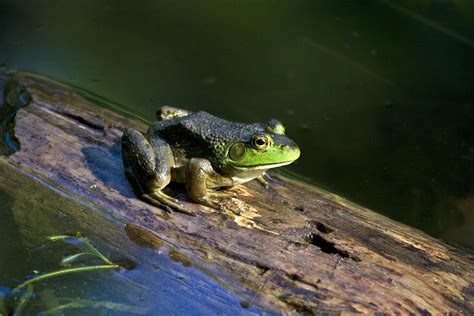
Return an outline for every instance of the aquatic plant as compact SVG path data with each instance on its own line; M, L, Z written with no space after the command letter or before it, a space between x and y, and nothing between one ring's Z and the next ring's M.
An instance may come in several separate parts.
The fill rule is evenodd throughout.
M66 235L50 236L47 240L54 241L67 241L83 245L88 251L75 254L62 259L60 263L61 266L69 265L82 256L89 255L97 258L103 261L106 265L97 265L77 267L60 269L55 271L39 275L24 282L14 288L12 293L14 294L27 285L40 281L67 274L108 269L119 269L120 266L112 262L96 249L87 238L78 233L74 236Z
M51 241L61 241L76 245L80 245L83 251L64 257L59 264L62 268L54 271L38 275L25 281L12 289L10 296L20 295L18 302L14 308L14 315L20 315L33 296L34 298L33 285L35 283L63 275L93 271L115 269L121 269L120 265L114 263L93 246L88 238L79 233L75 235L58 235L46 237ZM89 307L101 307L118 311L126 311L132 313L144 313L144 310L123 304L103 301L95 301L76 299L62 299L67 301L61 305L44 312L47 314L56 313L67 309ZM89 256L98 259L105 264L100 264L73 266L81 257ZM5 295L0 293L0 315L9 314L9 310Z

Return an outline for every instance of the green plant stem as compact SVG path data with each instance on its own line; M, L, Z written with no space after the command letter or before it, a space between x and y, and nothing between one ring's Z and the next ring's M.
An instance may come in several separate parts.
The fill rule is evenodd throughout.
M84 241L86 245L89 249L91 253L95 255L109 265L113 265L114 263L112 262L100 252L91 244L87 238L85 238Z
M113 265L114 263L112 262L94 247L90 242L88 238L84 237L75 236L63 235L56 235L54 236L49 236L48 239L52 241L63 240L72 238L76 238L87 247L92 255L94 255L105 262L106 264Z
M83 267L75 268L63 269L48 273L41 275L26 281L19 285L13 289L13 293L28 285L29 284L50 278L67 274L82 272L99 270L108 269L117 269L121 266L114 264L110 264L108 265L100 265Z
M72 238L76 238L78 237L67 235L55 235L53 236L48 236L47 239L51 241L63 240Z
M15 315L21 315L22 312L26 305L29 301L33 295L33 287L31 283L26 285L27 289L27 292L21 296L17 305L14 312Z
M80 253L72 255L62 259L60 263L61 266L68 264L69 264L80 257L87 255L93 256L96 257L98 256L94 253L88 252L82 252L84 253Z

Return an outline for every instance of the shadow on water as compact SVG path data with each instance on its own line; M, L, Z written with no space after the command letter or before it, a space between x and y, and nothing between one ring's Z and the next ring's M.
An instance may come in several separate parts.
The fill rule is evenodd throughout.
M86 159L88 166L95 176L108 186L114 189L124 196L128 198L134 197L131 187L129 185L124 173L123 162L122 164L120 143L116 142L112 147L107 149L93 146L85 147L82 151Z
M134 196L132 189L129 185L123 168L121 151L119 141L111 147L106 149L106 148L91 146L83 148L82 151L86 159L88 165L93 174L105 184L109 187L114 189L127 198L133 198Z

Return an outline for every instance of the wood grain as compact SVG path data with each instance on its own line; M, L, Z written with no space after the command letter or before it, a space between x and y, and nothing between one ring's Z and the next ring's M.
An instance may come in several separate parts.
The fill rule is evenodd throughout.
M124 176L119 143L124 128L131 126L144 132L148 124L119 111L114 105L88 93L33 74L23 73L3 73L4 80L8 75L6 89L13 91L23 84L32 98L30 104L17 112L15 132L22 148L7 158L2 158L6 163L63 192L79 203L98 210L97 216L111 216L127 223L125 231L133 241L152 245L158 240L171 245L197 266L218 278L226 287L234 290L242 296L243 305L254 304L265 310L289 313L400 313L405 314L474 313L474 257L408 226L401 224L316 187L290 180L274 174L271 189L265 189L255 181L230 189L238 193L238 198L222 201L222 212L191 204L189 206L198 216L193 217L178 213L168 214L137 199L133 194ZM186 202L186 195L181 187L175 186L172 194Z

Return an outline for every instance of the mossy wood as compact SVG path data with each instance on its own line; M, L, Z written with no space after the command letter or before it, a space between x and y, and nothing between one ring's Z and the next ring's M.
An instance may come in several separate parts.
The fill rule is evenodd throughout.
M123 129L130 126L142 131L147 130L147 124L122 113L110 104L90 94L39 76L25 73L2 73L0 81L7 82L2 115L13 117L11 107L32 97L31 103L18 111L14 131L21 148L3 161L34 179L61 192L82 205L100 211L90 212L90 216L103 217L112 216L125 222L128 235L142 244L155 239L170 245L234 292L247 294L243 301L268 311L317 313L326 312L390 312L423 314L446 312L474 313L474 257L408 226L401 224L316 187L290 180L272 173L271 189L265 189L255 181L230 189L238 193L238 198L222 201L222 212L191 204L187 205L198 215L194 217L179 213L170 214L137 199L132 192L124 176L120 151L120 139ZM186 202L186 195L181 187L175 186L171 194ZM96 232L108 241L108 230ZM8 133L9 128L3 125L3 132Z

